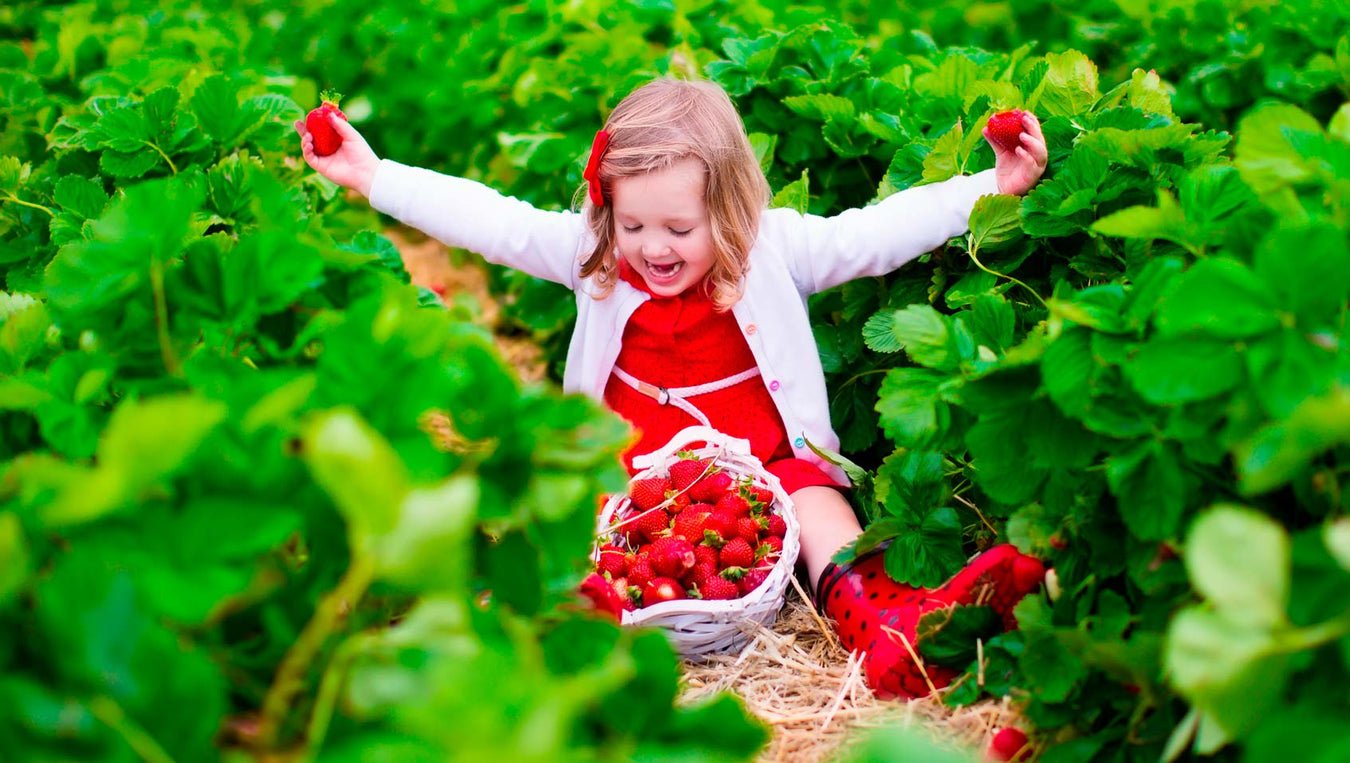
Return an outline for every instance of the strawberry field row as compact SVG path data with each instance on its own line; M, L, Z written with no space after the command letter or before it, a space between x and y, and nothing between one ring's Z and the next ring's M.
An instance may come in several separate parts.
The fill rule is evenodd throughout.
M1350 648L1346 295L1350 293L1350 10L1313 0L1258 6L1205 0L1130 10L1116 2L914 3L883 13L846 1L826 12L704 0L688 3L557 3L287 7L248 2L208 16L181 2L136 15L113 3L19 4L0 13L15 43L0 45L0 457L0 617L11 626L0 640L0 743L35 756L193 760L213 745L354 758L376 748L405 758L479 749L589 759L693 748L748 756L764 734L731 699L703 708L673 708L675 660L659 637L619 632L565 609L585 562L597 492L619 488L623 427L592 404L517 386L479 332L413 289L375 219L298 165L288 123L329 84L355 95L343 107L383 155L477 178L542 206L564 206L579 184L583 149L606 109L634 84L661 72L711 77L735 96L780 204L823 214L993 163L979 131L990 112L1019 105L1041 117L1052 159L1045 181L1025 199L991 198L976 208L970 234L891 276L853 283L811 301L813 323L866 530L861 547L893 539L886 565L898 579L929 585L996 538L1009 538L1054 565L1058 585L1018 609L1022 630L998 636L961 617L920 647L969 674L948 701L1009 693L1024 701L1046 761L1149 761L1193 750L1229 759L1344 757ZM494 278L515 320L561 356L572 304L541 282L499 270ZM436 448L418 423L436 409L453 423L448 447ZM622 717L594 712L601 702L633 708ZM984 637L978 655L945 646Z

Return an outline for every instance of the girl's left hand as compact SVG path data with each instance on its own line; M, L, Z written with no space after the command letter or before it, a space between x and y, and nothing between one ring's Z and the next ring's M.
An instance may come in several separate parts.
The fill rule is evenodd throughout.
M1044 173L1048 160L1048 152L1038 119L1030 111L1022 115L1023 131L1019 137L1021 144L1011 149L1002 146L992 139L987 125L982 133L996 154L995 174L1000 193L1023 196L1034 187Z

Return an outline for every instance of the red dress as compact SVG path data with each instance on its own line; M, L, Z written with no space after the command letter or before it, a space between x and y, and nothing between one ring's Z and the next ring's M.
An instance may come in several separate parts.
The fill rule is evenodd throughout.
M642 382L668 388L694 386L721 380L752 368L756 361L731 311L718 312L702 288L692 288L675 297L652 296L635 311L626 326L616 366ZM794 457L786 429L761 376L757 376L724 389L687 398L720 432L750 441L752 453L780 480L788 495L804 487L818 485L841 487L812 462ZM634 426L641 438L624 453L625 466L633 473L632 458L663 446L681 429L700 424L693 416L673 405L663 405L611 375L603 396L607 405ZM652 294L641 276L621 260L619 275L639 290Z

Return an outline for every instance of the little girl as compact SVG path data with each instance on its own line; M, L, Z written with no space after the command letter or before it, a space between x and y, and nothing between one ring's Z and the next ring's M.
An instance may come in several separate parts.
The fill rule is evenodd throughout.
M824 377L808 318L806 297L857 277L883 275L965 231L975 200L988 193L1024 194L1040 179L1048 155L1037 119L1025 115L1021 145L1009 150L989 141L996 154L996 169L896 193L879 203L826 218L768 207L771 192L731 100L714 84L659 78L621 100L594 141L585 176L588 184L580 213L543 211L472 181L379 159L354 127L332 117L343 144L334 155L318 157L303 123L296 122L306 162L326 178L368 196L373 207L448 244L573 289L579 314L565 365L564 389L598 398L634 425L640 437L625 457L651 452L685 427L701 422L751 443L752 451L792 496L801 526L801 558L823 611L833 618L844 645L861 652L868 683L881 695L920 696L946 684L953 675L933 665L926 670L912 652L919 615L950 604L989 603L1012 628L1011 606L1041 582L1043 566L1007 544L985 551L943 587L931 590L902 586L885 575L880 552L837 567L830 557L862 532L843 491L849 484L841 470L814 454L807 441L837 451L840 441L831 426Z

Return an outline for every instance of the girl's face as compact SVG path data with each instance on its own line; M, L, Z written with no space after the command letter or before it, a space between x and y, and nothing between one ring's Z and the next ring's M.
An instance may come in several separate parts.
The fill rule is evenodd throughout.
M616 241L620 256L643 277L650 291L657 296L675 296L700 283L713 265L712 231L705 201L705 170L701 160L686 157L666 169L614 180L611 189Z

